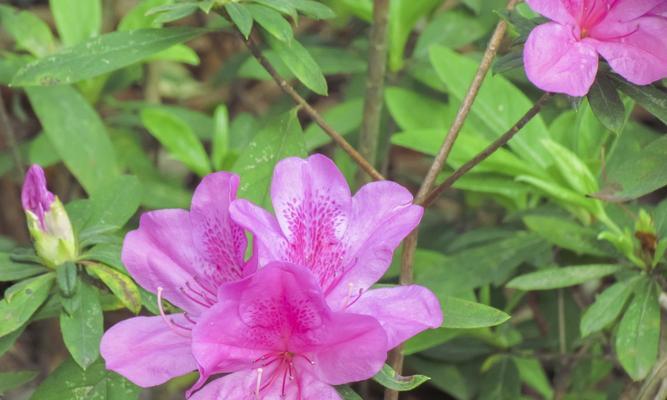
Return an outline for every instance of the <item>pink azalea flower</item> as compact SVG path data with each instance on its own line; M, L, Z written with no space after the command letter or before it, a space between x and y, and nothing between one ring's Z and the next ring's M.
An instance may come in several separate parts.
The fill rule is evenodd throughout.
M193 396L190 400L341 400L333 386L371 378L380 370L386 358L386 334L374 317L347 312L335 312L327 305L320 286L311 272L299 266L279 262L269 264L245 280L219 287L219 303L204 313L193 331L193 352L204 372L230 374L211 382Z
M231 218L254 234L260 266L279 260L306 267L314 274L330 307L335 311L345 311L374 316L388 332L387 349L391 349L410 337L427 328L439 327L443 321L439 301L429 290L416 285L369 290L385 273L391 262L393 252L399 244L418 224L423 213L423 208L412 204L413 197L407 189L395 183L387 181L375 182L364 185L353 197L344 177L331 160L321 155L313 155L307 159L289 158L281 161L275 168L271 187L271 197L276 216L245 200L235 200L230 207Z
M41 227L45 230L45 223L44 219L45 215L50 209L52 204L55 200L55 196L47 188L47 184L44 172L40 166L35 164L30 167L27 172L23 184L21 196L22 205L25 211L29 211L37 217Z
M205 177L195 191L190 212L178 209L160 210L143 214L138 229L127 234L123 245L122 259L129 272L140 285L149 291L158 294L158 302L162 316L133 318L120 322L106 332L101 342L101 353L108 369L115 371L142 387L158 385L172 378L198 369L191 350L191 332L201 314L215 303L218 286L244 278L255 270L255 261L245 262L244 258L247 242L243 229L231 221L228 212L229 204L235 199L239 181L237 176L222 171ZM160 302L163 297L182 309L184 313L165 315Z
M538 87L549 92L564 93L573 96L585 96L596 78L598 67L598 55L604 57L614 71L629 81L638 85L646 85L667 77L667 0L526 0L533 10L552 20L535 28L531 33L525 45L524 59L527 76Z

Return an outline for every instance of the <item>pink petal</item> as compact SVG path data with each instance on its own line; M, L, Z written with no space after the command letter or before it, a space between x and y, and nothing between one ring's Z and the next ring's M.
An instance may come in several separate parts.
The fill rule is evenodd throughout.
M257 380L257 371L245 370L234 373L215 380L209 383L189 398L189 400L212 400L216 399L233 400L256 400L255 392L255 388ZM267 397L262 399L270 400Z
M115 325L104 334L100 347L101 354L105 361L107 369L115 371L141 387L147 387L159 385L175 377L180 376L197 369L195 361L192 355L190 338L178 335L169 328L161 317L135 317L123 321ZM188 324L181 314L168 316L180 324Z
M626 24L632 25L635 29L632 34L615 39L607 39L603 40L589 39L596 49L607 61L613 70L629 81L638 85L646 85L667 77L667 19L660 17L644 17Z
M343 400L335 389L335 388L328 384L324 383L312 374L308 373L304 373L299 376L298 383L300 390L300 397L298 400L314 399L321 400Z
M317 348L314 352L315 372L320 380L332 385L338 385L368 379L379 372L387 358L387 337L379 322L375 318L357 314L339 312L333 314L331 321L319 334Z
M196 254L192 237L191 223L188 211L176 209L153 211L145 213L141 216L139 228L128 233L125 238L122 251L122 261L134 279L148 291L155 293L160 286L164 289L163 296L172 303L191 313L196 313L203 308L180 290L187 283L193 281L198 272L196 265Z
M617 0L610 10L604 22L619 21L630 21L645 15L657 8L666 4L665 0Z
M575 24L579 19L584 4L584 0L525 0L532 10L544 16L549 19L553 20L562 24Z
M585 41L581 42L576 40L572 33L571 28L554 23L548 23L536 27L529 36L524 49L524 60L526 73L530 81L542 90L549 92L563 93L573 96L583 96L587 94L597 74L598 62L598 56L594 48Z
M258 255L260 265L265 265L272 261L286 259L285 250L287 247L287 242L274 216L262 208L244 199L238 199L233 201L230 207L230 215L234 221L254 234L254 243L257 247L256 255Z
M440 302L432 292L421 286L412 285L389 288L374 289L365 293L346 310L350 312L372 316L380 322L388 337L388 351L408 339L426 329L441 327L443 318Z
M200 274L215 287L223 283L239 280L251 271L245 269L245 252L247 245L247 240L242 228L231 220L229 213L229 206L235 198L239 183L239 177L226 172L218 172L205 176L194 193L190 216L192 222L195 246L197 251Z
M334 309L344 306L345 302L361 290L366 290L380 279L390 265L393 253L400 243L419 223L423 214L423 208L412 204L413 196L407 189L398 184L388 181L365 184L353 197L350 224L344 238L347 249L344 272L325 293L330 306Z
M47 183L43 169L39 165L35 164L30 167L26 173L22 188L21 199L23 209L31 212L36 215L44 229L44 216L51 206L56 197L47 189Z

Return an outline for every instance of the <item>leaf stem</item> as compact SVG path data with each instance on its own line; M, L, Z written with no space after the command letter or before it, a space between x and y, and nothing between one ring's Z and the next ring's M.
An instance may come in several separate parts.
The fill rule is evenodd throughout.
M390 0L373 0L373 22L371 30L368 64L368 74L366 82L366 90L364 106L362 126L359 139L359 152L371 165L375 165L380 132L380 127L383 104L384 88L388 51L387 38L387 30L389 18L389 6ZM359 170L356 179L359 186L368 182L368 176Z
M322 128L324 132L352 158L359 166L364 171L375 180L384 180L384 177L339 133L325 121L323 117L280 75L262 53L252 37L246 39L237 28L234 32L243 42L256 60L260 63L282 90L286 94Z

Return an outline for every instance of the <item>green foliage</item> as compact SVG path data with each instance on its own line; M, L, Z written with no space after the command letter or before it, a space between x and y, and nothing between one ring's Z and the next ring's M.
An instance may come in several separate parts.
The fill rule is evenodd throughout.
M60 314L60 326L62 333L64 342L72 357L81 368L85 370L92 365L99 356L99 346L103 330L103 315L98 293L97 289L87 284L82 284L77 292L76 296L80 297L79 301L80 305L70 313L63 311Z
M623 266L611 264L593 264L591 265L571 266L565 267L551 268L519 276L507 283L507 287L525 290L547 290L573 286L580 284L612 274L620 270Z
M5 297L0 302L0 338L18 329L29 320L34 313L46 300L53 282L55 273L47 273L34 278L30 278L15 284L5 291Z
M421 375L417 375L406 377L398 375L390 366L385 364L382 369L373 379L385 387L398 391L408 391L413 389L428 381L431 378Z

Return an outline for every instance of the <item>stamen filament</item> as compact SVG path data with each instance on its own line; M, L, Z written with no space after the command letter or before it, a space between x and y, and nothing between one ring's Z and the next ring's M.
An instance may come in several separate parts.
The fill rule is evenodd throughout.
M177 326L166 314L163 307L162 302L162 294L164 289L161 287L157 287L157 305L161 316L164 321L170 329L176 334L183 337L190 337L190 335L182 333L177 330ZM184 329L188 330L189 329L178 326Z

